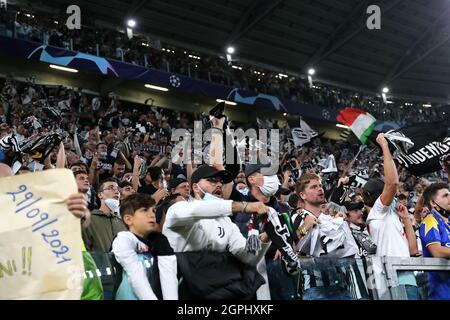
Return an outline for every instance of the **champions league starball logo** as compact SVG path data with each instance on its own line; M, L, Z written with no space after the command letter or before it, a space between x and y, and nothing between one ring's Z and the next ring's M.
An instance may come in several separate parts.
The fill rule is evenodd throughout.
M169 78L170 83L173 87L177 88L181 86L181 80L178 76L174 75L171 75Z
M75 54L68 52L66 55L62 56L52 52L52 47L45 45L41 45L33 50L27 57L29 59L34 59L38 58L40 61L58 65L63 66L70 66L73 61L85 62L94 63L100 72L105 75L112 73L117 77L119 77L119 75L114 68L107 59L88 54L81 53L79 52Z
M331 115L329 111L324 109L322 112L322 115L324 119L329 120L331 117Z

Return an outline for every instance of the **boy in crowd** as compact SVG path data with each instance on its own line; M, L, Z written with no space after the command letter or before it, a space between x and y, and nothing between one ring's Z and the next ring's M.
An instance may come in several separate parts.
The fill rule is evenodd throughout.
M176 257L166 237L158 231L154 209L155 202L149 195L141 194L132 194L121 205L121 215L128 231L119 232L112 245L112 250L118 263L123 267L123 277L116 295L116 300L154 300L158 299L171 300L178 300L177 262ZM146 269L145 261L149 262L150 268Z

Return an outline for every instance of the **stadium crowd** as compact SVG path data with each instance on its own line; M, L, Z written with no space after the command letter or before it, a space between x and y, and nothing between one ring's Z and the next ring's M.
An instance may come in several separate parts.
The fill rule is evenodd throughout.
M250 163L251 154L247 151L241 165L222 164L216 156L223 153L223 135L227 125L220 112L208 118L161 108L126 104L114 95L99 97L59 86L36 85L32 79L23 84L9 77L2 86L0 110L0 156L2 176L64 167L72 170L82 198L73 213L82 219L85 255L111 252L122 273L119 281L108 297L118 299L370 299L370 292L363 280L356 291L346 272L358 273L357 279L363 279L357 265L350 264L346 270L323 271L301 268L298 255L322 259L355 257L363 259L369 255L409 257L419 256L449 258L448 237L450 202L448 186L449 162L443 161L443 170L417 178L395 163L383 133L354 159L360 148L343 141L330 141L319 136L300 148L283 148L289 137L289 127L283 130L279 166L271 173L262 163ZM212 136L208 150L210 164L183 164L178 160L191 151L185 148L181 153L173 153L176 141L171 141L173 130L179 128L193 130L195 119L211 126ZM445 299L450 299L450 278L437 274L428 284L428 298ZM409 299L427 298L420 290L414 274L406 272L399 282L405 286ZM85 286L84 299L106 298L108 289L97 282ZM141 263L150 257L157 258L157 271L149 275ZM242 125L243 129L261 126L260 122ZM264 118L264 126L276 128L276 124ZM325 160L334 155L335 163Z
M334 110L339 110L348 106L357 106L367 111L380 121L395 121L401 126L414 123L420 123L438 121L446 112L450 112L445 106L436 105L432 108L424 108L425 101L410 102L394 99L390 105L380 96L357 92L320 83L310 85L306 76L290 76L280 73L237 62L230 63L224 58L193 52L188 49L166 44L142 34L135 34L130 40L125 33L110 29L96 27L94 19L89 17L84 17L83 26L80 30L69 30L57 15L39 14L31 11L10 6L7 12L1 11L0 16L0 34L21 39L29 40L54 46L92 54L147 67L159 69L246 90L255 91L299 102L322 106Z
M442 159L442 170L418 178L394 161L387 139L381 133L365 148L343 141L331 141L319 136L299 148L290 142L292 127L267 119L257 119L252 123L228 122L218 106L212 116L175 111L160 107L127 103L113 94L103 97L60 86L37 85L32 77L21 83L9 75L2 84L0 98L0 178L56 168L72 169L79 193L68 197L68 210L79 219L82 226L83 257L86 270L94 270L104 255L115 266L114 283L111 287L97 276L85 278L82 299L152 300L201 299L347 300L372 298L371 287L360 265L369 256L450 258L450 194L449 189L450 157ZM106 57L151 68L155 68L225 85L337 110L351 106L366 110L380 121L395 121L400 126L446 119L444 108L422 108L423 102L408 106L399 101L389 104L380 97L317 83L311 85L306 77L296 77L172 46L139 34L130 39L122 32L96 27L93 19L85 16L82 30L68 30L57 16L39 14L9 6L8 11L0 11L0 35L18 38ZM266 128L280 129L280 153L275 170L259 162L253 163L249 149L258 149L257 143L247 141L245 157L234 164L222 163L227 125L233 129ZM450 299L450 278L448 274L435 272L424 278L405 271L398 279L409 299ZM182 151L175 152L178 142L171 139L175 129L185 129L194 133L194 121L202 121L203 125L211 128L211 138L201 146L205 163L184 163L180 160L196 152L185 145ZM325 269L301 263L311 257L316 258L317 266L328 259L340 259L339 266Z

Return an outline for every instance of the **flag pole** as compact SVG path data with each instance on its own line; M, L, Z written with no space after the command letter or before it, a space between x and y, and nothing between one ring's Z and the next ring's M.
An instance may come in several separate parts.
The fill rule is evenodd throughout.
M345 170L343 174L343 176L344 178L353 166L359 155L362 151L363 150L365 149L366 145L361 145L356 155L352 161L349 164Z
M354 159L353 158L353 162L356 161L356 160L361 152L366 148L366 145L361 145L359 148L359 150L356 155Z

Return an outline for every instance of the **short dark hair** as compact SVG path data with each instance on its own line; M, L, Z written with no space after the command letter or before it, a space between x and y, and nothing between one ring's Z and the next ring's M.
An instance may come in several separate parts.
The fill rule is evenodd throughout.
M294 209L298 208L297 207L298 201L302 199L301 198L297 193L292 193L289 197L288 202L289 206Z
M138 193L131 195L121 202L120 208L120 212L122 219L123 219L125 215L129 215L133 216L137 210L143 208L147 209L155 206L155 202L153 198L149 195L147 194Z
M402 193L398 196L399 201L400 200L403 200L407 199L406 195Z
M157 167L150 167L147 172L147 174L149 174L152 181L156 181L160 179L162 175L161 168Z
M119 186L119 188L124 188L128 186L132 186L134 185L130 182L126 181L122 181L118 184Z
M79 175L81 174L88 175L87 172L79 170L78 170L74 172L73 173L73 174L75 178Z
M384 182L382 179L378 178L371 178L366 183L363 188L363 192L362 194L364 203L369 207L373 207L376 201L381 195L384 189Z
M123 159L119 158L116 159L114 164L117 165L126 165L125 161Z
M102 145L106 145L106 146L108 145L104 142L100 142L96 144L96 148L97 150L99 146Z
M437 182L430 185L425 189L423 193L424 203L429 209L432 209L431 202L436 196L439 190L444 189L449 189L449 185L445 183L441 182Z
M78 162L76 163L75 163L69 166L71 167L68 168L71 168L75 166L79 166L84 168L86 172L90 171L88 170L88 166L84 163L82 162Z
M103 189L104 184L108 182L112 182L117 183L117 180L113 178L108 178L100 182L98 190L98 192L101 192Z

